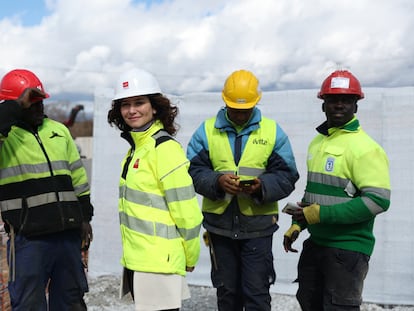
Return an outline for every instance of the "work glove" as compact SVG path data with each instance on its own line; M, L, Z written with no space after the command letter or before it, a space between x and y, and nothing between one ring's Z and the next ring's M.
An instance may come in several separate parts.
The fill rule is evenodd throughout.
M285 232L284 237L283 243L285 251L287 252L291 251L292 252L298 252L297 250L292 248L292 246L293 242L297 239L301 230L301 227L297 224L292 224L290 228Z
M310 224L315 224L320 223L320 205L314 203L310 205L303 208L303 213L307 223Z
M315 224L320 223L320 205L313 203L313 204L305 206L304 205L302 209L298 209L289 214L292 215L292 220L293 220L298 223L303 224Z

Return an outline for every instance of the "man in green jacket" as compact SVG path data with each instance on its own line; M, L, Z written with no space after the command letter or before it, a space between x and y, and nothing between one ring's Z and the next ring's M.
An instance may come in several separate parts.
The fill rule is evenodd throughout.
M82 296L89 289L81 260L81 245L88 246L92 238L92 231L90 223L93 213L87 176L75 144L66 126L44 116L43 99L50 96L44 91L42 83L33 72L23 69L10 70L0 82L0 130L1 135L0 152L0 205L2 218L9 236L8 247L10 272L8 289L13 310L87 310ZM47 287L49 296L45 295Z
M324 310L361 310L363 283L368 271L368 263L374 247L375 239L373 233L373 228L376 215L386 211L390 204L390 182L388 158L382 147L377 143L360 127L359 122L354 115L357 111L357 101L364 98L359 81L349 71L335 71L325 79L317 96L323 100L322 108L327 120L316 129L320 133L313 139L308 148L307 165L308 169L306 190L299 209L290 213L293 220L292 225L284 236L284 251L298 252L291 247L301 230L308 229L310 236L304 243L298 266L298 276L299 286L296 296L303 311Z

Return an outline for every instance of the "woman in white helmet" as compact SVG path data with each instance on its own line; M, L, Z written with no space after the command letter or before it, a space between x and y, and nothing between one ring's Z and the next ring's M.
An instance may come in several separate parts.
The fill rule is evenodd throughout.
M170 100L162 94L158 82L151 73L137 69L133 69L122 74L117 83L111 109L108 113L108 122L122 131L121 136L129 142L131 146L122 163L119 191L119 214L123 251L121 262L124 268L123 287L123 295L130 291L135 303L135 310L179 310L183 299L189 298L189 291L185 278L186 272L192 272L199 258L200 247L199 234L202 216L188 169L189 164L181 145L171 137L177 133L177 127L175 120L179 109L171 104Z

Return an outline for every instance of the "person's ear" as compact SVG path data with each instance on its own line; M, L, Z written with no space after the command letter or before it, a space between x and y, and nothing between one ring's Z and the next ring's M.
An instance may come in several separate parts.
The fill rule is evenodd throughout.
M358 104L356 102L355 105L354 113L357 113L358 108Z
M153 115L156 115L157 112L156 109L153 109Z

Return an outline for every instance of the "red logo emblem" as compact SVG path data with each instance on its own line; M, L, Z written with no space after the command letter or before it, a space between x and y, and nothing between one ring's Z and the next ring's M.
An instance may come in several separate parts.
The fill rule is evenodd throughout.
M135 169L137 169L139 166L139 159L137 159L134 164L133 167Z
M128 88L129 86L129 85L128 81L126 81L122 83L122 87L124 88Z

